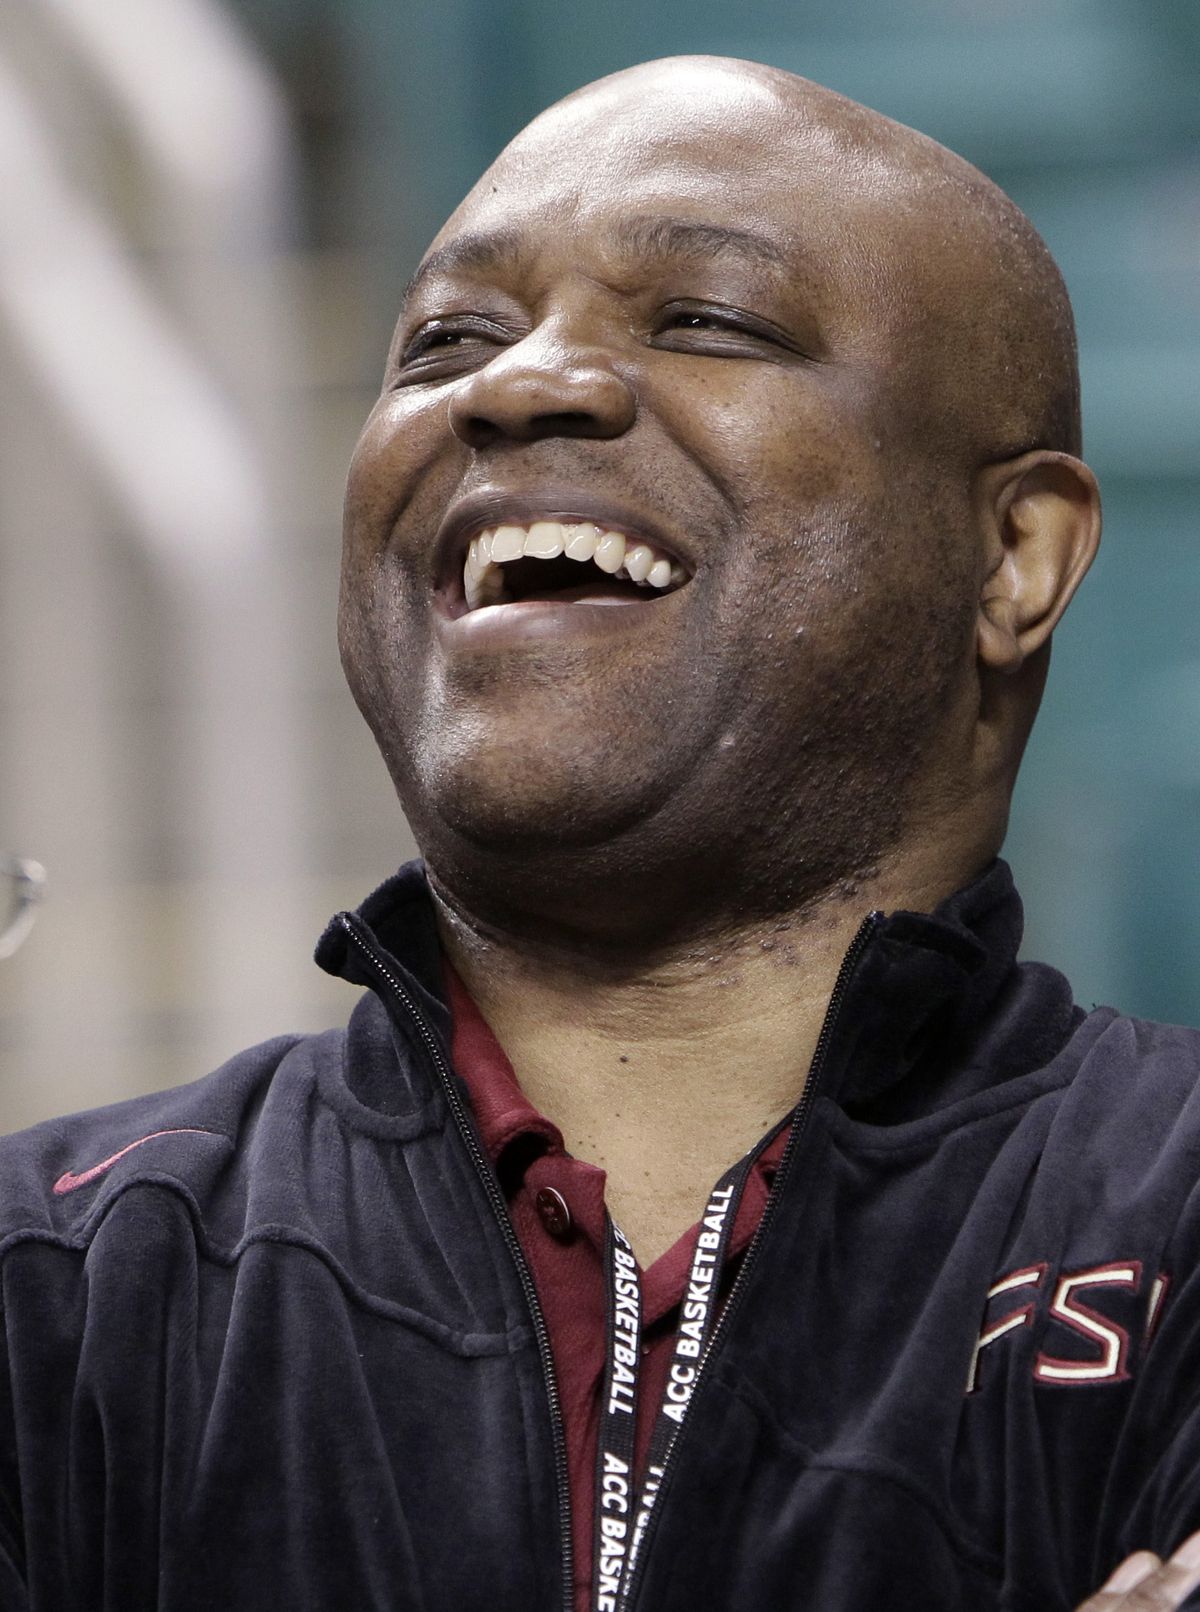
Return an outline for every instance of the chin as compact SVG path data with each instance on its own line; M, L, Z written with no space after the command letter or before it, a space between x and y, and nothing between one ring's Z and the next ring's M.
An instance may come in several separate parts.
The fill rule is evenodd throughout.
M640 820L652 814L656 804L631 789L628 774L619 787L594 767L582 778L578 766L556 766L554 755L539 754L533 767L527 757L475 752L466 763L438 765L423 772L412 788L400 788L400 798L411 823L423 825L426 834L438 839L448 838L508 860L521 856L540 857L604 846L624 836Z
M681 786L689 772L687 746L664 743L658 726L639 712L631 714L625 700L589 701L585 709L573 699L541 700L535 687L526 701L508 702L492 699L486 712L466 708L466 702L439 701L409 725L400 768L391 771L410 822L474 846L511 855L600 846L625 836L642 821L654 818Z
M449 854L454 859L491 856L509 864L523 858L532 862L598 848L622 837L643 818L652 815L667 790L603 753L587 756L552 746L476 742L437 746L435 753L405 756L401 765L390 767L402 808L428 862Z

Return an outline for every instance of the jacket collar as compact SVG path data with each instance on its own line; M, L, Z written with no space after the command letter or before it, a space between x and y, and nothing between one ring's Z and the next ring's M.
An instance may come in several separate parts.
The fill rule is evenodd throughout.
M830 1041L824 1089L857 1117L880 1124L912 1119L1046 1064L1059 1052L1084 1014L1075 1007L1069 984L1059 972L1040 964L1016 962L1023 931L1023 908L1007 864L997 858L974 880L928 914L898 911L882 919L856 967Z
M1075 1009L1067 982L1051 968L1016 962L1023 926L1023 909L1007 865L997 858L974 880L928 914L900 911L875 918L845 982L841 1003L831 1022L824 1057L822 1089L858 1117L885 1124L909 1118L1046 1063L1059 1050L1082 1015ZM341 914L331 921L317 946L316 959L325 970L362 986L379 983L350 939L351 927L384 955L446 1045L451 1025L443 988L440 949L423 864L412 861L372 893L355 914Z
M404 977L404 984L444 1038L448 1038L449 1014L444 995L440 944L423 861L415 860L403 865L398 872L378 886L354 912L336 914L330 921L316 945L315 960L326 972L359 986L377 987L378 981L351 938L351 929L372 943Z

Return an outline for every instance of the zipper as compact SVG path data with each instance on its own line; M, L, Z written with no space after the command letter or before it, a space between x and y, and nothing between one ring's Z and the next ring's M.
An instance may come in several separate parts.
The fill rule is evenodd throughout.
M417 1029L430 1054L461 1137L472 1160L516 1268L530 1312L543 1372L552 1427L563 1577L562 1612L573 1612L573 1547L566 1442L560 1398L546 1324L532 1276L493 1169L476 1138L435 1032L400 980L388 966L385 960L362 938L348 914L341 914L338 921L371 965L374 973L390 988Z
M702 1389L707 1365L741 1301L749 1272L758 1254L775 1213L789 1170L802 1142L820 1086L829 1045L840 1014L849 981L883 914L874 910L865 917L846 952L834 984L808 1072L771 1191L724 1307L717 1319L697 1367L688 1415L664 1456L656 1503L651 1513L630 1584L622 1604L627 1612L632 1612L666 1494L667 1483L683 1433L694 1412L696 1399Z

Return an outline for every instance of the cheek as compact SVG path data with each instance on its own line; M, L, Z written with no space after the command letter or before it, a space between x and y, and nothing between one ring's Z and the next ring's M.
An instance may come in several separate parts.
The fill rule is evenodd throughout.
M344 550L347 554L377 551L387 547L395 527L417 500L446 489L430 486L446 479L436 475L446 448L445 403L431 397L419 399L402 394L385 394L373 409L355 447L348 470L344 506Z
M349 467L344 501L341 576L338 626L343 665L360 705L366 710L366 692L410 659L421 635L429 630L428 599L433 582L434 538L459 472L444 454L445 436L436 426L445 409L428 400L418 405L386 395L375 407L357 443Z
M813 366L802 369L731 364L727 370L710 367L687 398L688 411L670 422L677 440L688 442L737 513L739 527L750 532L784 532L845 522L851 512L886 498L888 485L887 452L875 418L878 402L872 376Z
M788 419L781 408L763 424L746 459L742 477L748 495L757 505L774 506L785 519L789 516L799 524L825 523L825 516L843 507L849 495L861 496L870 464L859 467L855 444L822 421Z
M390 440L381 417L382 405L377 404L358 438L348 468L343 509L344 553L362 547L371 535L390 524L388 515L395 498L393 466L394 452L389 453Z
M353 698L386 754L394 744L394 737L400 717L398 695L403 694L406 684L395 677L392 663L398 652L397 634L388 631L388 623L397 614L382 595L379 568L371 560L360 561L347 554L344 563L338 613L338 641L342 667Z

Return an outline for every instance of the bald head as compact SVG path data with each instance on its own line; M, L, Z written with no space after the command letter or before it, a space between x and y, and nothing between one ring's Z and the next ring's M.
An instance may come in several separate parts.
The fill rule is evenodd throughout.
M651 138L658 153L710 154L727 161L732 137L757 132L757 141L742 139L738 157L748 184L760 181L785 199L790 186L818 164L830 171L839 207L856 212L863 226L855 266L896 339L893 357L897 406L903 410L911 440L980 464L1040 446L1078 455L1081 445L1077 352L1073 317L1063 278L1038 231L1005 193L973 165L927 136L811 81L774 67L730 58L687 55L640 64L585 86L549 108L516 137L491 172L518 171L553 141L565 164L603 160L595 145L598 128L618 143ZM686 123L665 138L660 115L683 104L690 108ZM791 225L798 246L815 221L799 210Z

